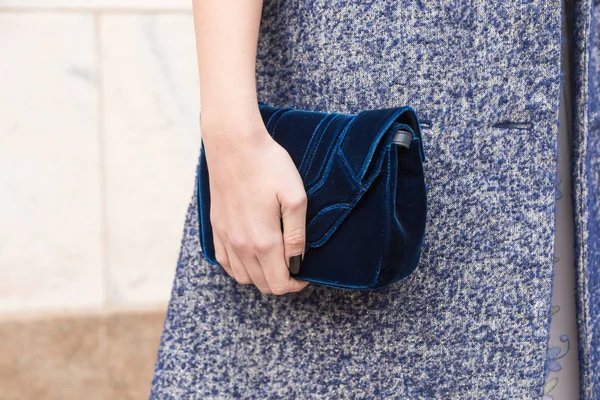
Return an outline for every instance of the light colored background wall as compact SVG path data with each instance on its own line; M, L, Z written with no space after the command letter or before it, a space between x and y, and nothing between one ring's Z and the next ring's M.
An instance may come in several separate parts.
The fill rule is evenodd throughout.
M194 173L200 146L199 115L199 92L191 2L183 0L0 0L0 316L40 312L164 307L167 303L177 260L186 209L192 193Z

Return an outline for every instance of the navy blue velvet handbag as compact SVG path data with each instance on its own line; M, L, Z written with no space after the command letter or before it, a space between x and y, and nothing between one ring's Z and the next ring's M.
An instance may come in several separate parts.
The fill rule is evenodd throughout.
M347 289L374 289L383 287L404 278L415 270L419 262L427 215L427 201L423 165L426 160L417 113L409 106L361 111L357 114L331 113L301 110L289 107L275 107L259 102L260 112L267 130L274 139L289 152L303 180L308 199L307 208L306 248L300 271L290 274L295 278L331 287ZM206 259L212 264L219 265L215 258L210 212L209 175L202 141L197 177L198 203L201 247Z

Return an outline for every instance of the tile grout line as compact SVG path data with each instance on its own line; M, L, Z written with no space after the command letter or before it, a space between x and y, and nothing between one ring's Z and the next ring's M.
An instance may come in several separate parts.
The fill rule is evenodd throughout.
M102 277L102 287L104 299L101 307L106 308L110 306L110 275L109 236L108 222L107 191L106 162L105 136L104 113L104 101L105 99L103 87L103 59L102 57L100 19L101 15L93 11L94 44L96 59L97 105L97 132L98 154L98 176L100 188L100 239L101 255Z
M21 322L60 319L84 319L89 318L117 316L140 315L160 313L165 314L167 308L165 304L156 302L149 304L128 305L124 306L120 305L112 305L106 306L65 309L60 309L38 310L26 311L20 310L12 313L4 314L0 314L0 324L14 322Z
M87 8L83 7L20 7L0 6L0 13L11 13L9 12L18 13L87 13L92 13L99 16L104 15L116 15L120 14L133 15L192 15L191 5L189 9L179 8L167 8L163 9L159 8L150 8L146 9L140 8L111 8L91 7Z

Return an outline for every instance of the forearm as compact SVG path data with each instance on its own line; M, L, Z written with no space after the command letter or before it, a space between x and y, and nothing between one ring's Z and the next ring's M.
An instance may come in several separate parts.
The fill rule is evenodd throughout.
M262 6L262 0L193 0L193 6L200 86L201 117L203 126L212 126L227 121L226 117L231 115L231 110L235 110L236 117L249 121L255 121L259 115L257 100L255 71L257 45Z

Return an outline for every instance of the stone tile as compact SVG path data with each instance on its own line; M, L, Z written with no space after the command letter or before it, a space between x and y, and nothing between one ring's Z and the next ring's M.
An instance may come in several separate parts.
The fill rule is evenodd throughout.
M108 343L107 364L108 375L110 382L110 399L130 400L141 399L148 399L163 325L165 317L163 310L149 313L145 312L120 314L109 317L106 322Z
M193 191L193 181L200 148L199 111L199 90L195 44L192 17L172 15L154 16L121 15L101 17L101 49L103 64L103 98L108 210L110 274L110 301L116 304L166 303L170 294L184 223L185 213Z
M192 3L191 0L3 0L0 4L1 9L79 9L102 10L177 10L181 10L190 11Z
M106 328L103 320L96 318L66 318L60 319L9 321L0 321L0 386L2 392L0 396L3 400L69 400L81 399L84 392L86 400L102 400L107 398L109 380L106 365Z
M0 313L30 310L100 306L104 300L101 248L101 220L97 114L97 77L92 17L83 14L29 13L25 14L2 12L0 19L0 117L0 227Z
M164 309L142 312L126 312L113 315L75 315L42 319L0 320L0 399L5 400L78 400L82 399L93 400L117 399L122 400L148 399L165 313Z

